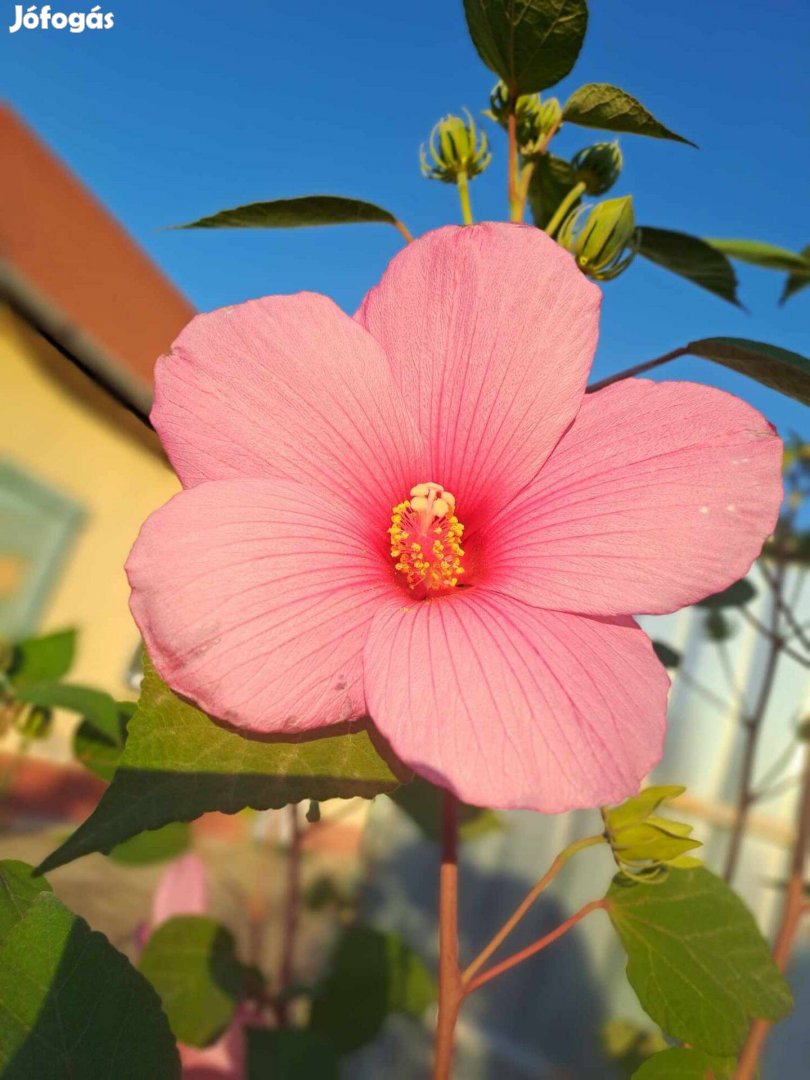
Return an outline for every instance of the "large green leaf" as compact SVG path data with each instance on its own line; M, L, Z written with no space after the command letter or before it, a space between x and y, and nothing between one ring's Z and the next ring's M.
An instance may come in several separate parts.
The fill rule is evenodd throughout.
M108 852L116 845L148 829L156 829L174 821L189 821L211 810L233 813L250 806L256 809L276 808L307 799L370 797L393 790L408 774L366 725L358 721L335 735L335 728L293 740L247 737L216 723L203 712L176 696L162 681L147 660L138 709L129 722L126 745L111 784L88 820L42 864L45 871L94 851Z
M546 152L535 162L529 185L528 198L534 223L538 227L544 229L550 221L563 199L574 186L575 182L571 165L568 161ZM581 203L581 198L572 203L571 209L575 209Z
M425 780L416 777L412 782L402 785L389 795L391 799L409 816L426 838L434 842L439 842L441 831L441 795L440 790ZM501 820L495 811L459 803L458 811L459 834L462 840L469 840L488 832L500 830L503 826Z
M68 629L39 637L28 638L15 643L11 667L8 674L13 684L17 686L48 680L58 680L68 673L73 663L76 643L76 629Z
M753 379L806 404L810 404L810 359L794 352L762 342L739 338L719 337L690 342L686 350L693 355L714 361Z
M738 306L736 274L728 258L703 240L684 233L645 226L639 226L639 254L655 264L680 276Z
M628 956L627 976L647 1014L671 1036L711 1054L732 1055L740 1051L752 1020L759 1017L777 1022L791 1010L791 995L749 911L733 891L708 870L702 867L688 870L671 870L665 881L648 885L617 875L608 892L609 914Z
M245 1030L247 1035L247 1059L246 1080L304 1080L338 1080L339 1074L338 1057L332 1045L315 1031L289 1028L285 1029L249 1028Z
M574 92L565 105L563 113L564 121L585 127L673 140L695 146L691 141L670 130L658 120L639 102L624 90L606 83L585 84Z
M35 899L43 892L51 892L51 888L44 878L32 876L32 868L26 863L16 860L5 860L0 863L0 942L26 913Z
M0 944L0 1072L5 1080L71 1080L105 1076L119 1080L173 1080L181 1075L176 1046L158 997L145 978L101 935L68 910L40 880L37 894L30 890L25 904L19 890L19 865L0 864L0 879L7 890L9 877L21 908L13 925L7 925Z
M181 229L200 228L288 228L367 223L381 223L397 225L397 218L384 208L366 201L329 195L312 195L299 197L251 203L219 212L176 227Z
M718 593L709 596L698 602L696 606L711 609L718 610L730 607L741 607L751 602L757 596L757 590L748 579L744 578L735 582L730 586Z
M144 948L139 967L160 996L172 1029L179 1041L192 1046L205 1046L216 1040L229 1024L245 989L246 970L237 957L234 936L213 918L200 915L185 915L169 919L154 930Z
M435 980L420 959L400 937L356 923L346 931L339 940L329 972L317 990L313 1003L310 1024L312 1029L319 1032L341 1053L351 1052L375 1038L389 1013L397 1010L418 1019L436 996Z
M731 1076L735 1063L735 1058L719 1058L697 1050L681 1048L674 1048L652 1055L633 1075L632 1080L706 1080L710 1077L714 1080L724 1080Z
M740 239L707 238L707 242L714 248L731 258L764 268L790 272L805 278L810 278L810 260L803 255L769 243Z
M90 687L54 681L44 681L21 686L17 693L18 700L46 708L59 708L78 713L111 738L115 738L119 728L119 712L117 704L110 694Z
M810 278L804 273L791 273L786 280L779 301L780 305L785 303L789 298L810 284ZM804 258L810 261L810 243L802 249L800 254Z
M463 0L469 33L482 61L497 74L515 95L530 94L554 85L569 73L577 60L587 28L588 12L586 0Z
M162 862L175 858L187 850L190 843L190 826L184 822L172 822L157 830L144 832L116 846L110 851L109 856L113 861L126 865L139 866Z

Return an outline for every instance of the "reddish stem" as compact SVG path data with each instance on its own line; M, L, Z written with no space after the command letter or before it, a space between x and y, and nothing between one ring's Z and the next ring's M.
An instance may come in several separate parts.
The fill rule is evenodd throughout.
M450 1080L452 1066L455 1027L463 995L458 958L458 802L450 791L442 790L442 834L439 905L439 994L434 1073L434 1080Z
M295 950L300 908L300 872L301 834L297 804L291 804L288 808L290 816L291 830L290 847L287 856L287 888L285 900L282 946L282 953L279 971L279 998L277 1011L280 1026L287 1026L287 1003L284 999L284 994L293 985L294 975Z

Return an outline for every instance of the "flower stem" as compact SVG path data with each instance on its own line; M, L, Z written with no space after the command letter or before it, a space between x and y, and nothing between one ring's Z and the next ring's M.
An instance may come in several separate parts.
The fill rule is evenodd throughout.
M598 909L607 910L609 905L607 900L603 898L588 903L552 931L531 945L516 953L490 968L470 981L465 988L465 993L469 993L483 985L542 950L562 936L591 912Z
M469 192L469 183L466 171L460 171L457 175L456 179L460 202L463 222L466 226L473 224L473 220Z
M300 904L300 875L301 835L297 803L288 807L291 828L290 847L287 856L287 881L285 901L281 960L279 971L278 1000L278 1016L280 1026L287 1026L287 1009L285 993L293 985L296 941L298 927Z
M507 130L508 138L508 165L507 188L510 221L519 222L522 218L522 204L519 196L517 175L518 167L518 154L516 116L517 96L510 92L508 103Z
M584 182L579 182L569 191L560 204L545 228L546 233L550 236L553 236L566 216L569 210L585 190L586 186Z
M458 959L458 804L454 794L442 789L442 834L439 899L439 996L433 1080L449 1080L451 1074L456 1022L463 995Z
M804 874L810 846L810 749L806 749L802 792L798 812L798 826L792 854L790 874L779 928L774 947L774 960L780 971L784 972L789 961L801 918L809 912L804 895ZM769 1021L759 1018L753 1022L734 1074L734 1080L752 1080L757 1075L758 1065L771 1025Z
M476 974L512 931L536 900L561 870L567 861L579 851L591 846L604 843L605 839L604 834L598 834L574 842L557 855L547 871L532 888L513 914L503 925L486 946L468 966L463 973L462 980L466 988Z

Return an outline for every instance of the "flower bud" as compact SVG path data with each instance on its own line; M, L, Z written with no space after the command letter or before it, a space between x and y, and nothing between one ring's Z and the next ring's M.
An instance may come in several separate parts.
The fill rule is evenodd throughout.
M23 738L30 740L35 740L47 738L51 731L53 723L53 714L50 708L39 706L33 706L19 718L16 725Z
M620 274L630 264L637 250L637 234L631 195L604 201L592 206L584 206L568 215L556 234L557 242L575 256L578 266L588 276L596 280L611 280Z
M420 150L420 161L424 177L454 184L460 174L465 174L469 180L481 173L489 164L491 157L485 132L479 132L469 111L465 109L466 119L453 115L444 116L432 129L427 152L424 143Z
M618 142L604 142L583 148L575 154L571 161L575 181L584 183L586 192L592 195L604 194L612 188L621 173L623 162L622 154Z
M539 93L518 97L515 105L516 133L518 148L524 158L530 158L545 149L549 136L561 126L562 118L562 106L555 97L542 102ZM508 90L503 83L499 82L492 91L490 98L491 109L485 114L505 128L508 126Z
M611 847L616 864L629 877L641 877L647 881L661 879L669 867L684 868L699 865L699 861L686 853L700 846L700 842L691 838L692 826L659 816L655 811L685 790L681 785L649 787L620 806L603 810L606 838Z

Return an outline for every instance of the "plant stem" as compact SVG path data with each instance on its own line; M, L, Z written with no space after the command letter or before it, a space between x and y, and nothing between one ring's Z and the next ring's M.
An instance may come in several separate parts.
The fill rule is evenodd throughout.
M407 243L412 242L414 238L412 234L402 221L398 220L394 222L395 226L402 235Z
M574 842L557 855L544 875L532 888L513 914L465 970L461 980L466 988L475 975L508 936L540 895L557 875L569 859L580 850L605 842L604 834L598 834Z
M567 214L570 208L583 193L586 186L583 182L578 182L567 194L559 205L546 227L545 231L549 236L553 236Z
M780 971L784 972L789 961L799 924L803 915L807 914L807 904L804 897L804 876L810 842L810 748L805 753L803 787L798 810L797 830L792 853L790 874L779 928L774 947L774 960ZM752 1080L757 1075L758 1065L771 1025L766 1019L756 1019L751 1027L734 1075L734 1080Z
M455 1028L463 993L458 958L458 804L454 794L442 789L442 832L439 901L439 993L434 1072L434 1080L449 1080L451 1075Z
M639 364L598 381L587 387L587 393L593 393L622 380L640 375L661 365L688 353L688 348L680 347L655 359Z
M460 171L457 175L456 179L459 195L463 224L468 225L473 224L473 220L469 192L469 184L468 177L465 171Z
M510 221L519 222L522 217L522 208L519 197L517 176L518 160L517 132L516 123L516 109L517 99L516 95L510 92L508 104L507 130L508 138L508 198Z
M608 902L605 898L588 903L552 931L531 945L490 968L470 981L466 988L466 993L470 993L550 945L588 915L592 911L600 909L607 910Z
M284 910L282 953L279 971L278 998L279 996L278 1013L280 1026L287 1026L287 1005L283 995L293 985L296 944L300 906L300 891L301 835L297 803L288 807L291 829L290 847L287 856L287 880Z

